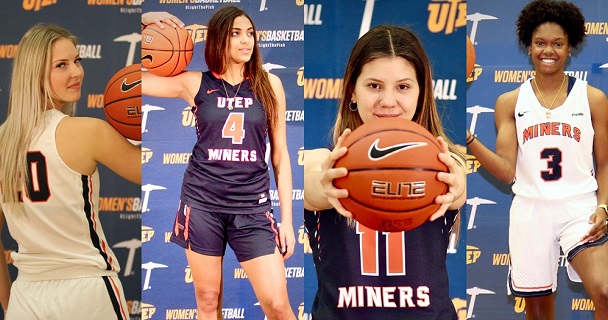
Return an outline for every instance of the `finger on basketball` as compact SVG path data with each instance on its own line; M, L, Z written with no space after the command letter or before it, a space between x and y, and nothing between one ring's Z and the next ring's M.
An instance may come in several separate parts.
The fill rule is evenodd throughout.
M444 216L449 206L449 204L442 204L438 210L430 216L429 220L432 221L433 221Z

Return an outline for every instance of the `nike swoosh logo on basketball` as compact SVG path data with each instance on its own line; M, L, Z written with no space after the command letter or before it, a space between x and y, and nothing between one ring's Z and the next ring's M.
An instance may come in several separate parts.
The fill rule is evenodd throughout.
M390 146L383 148L378 147L378 142L379 144L380 139L376 139L369 149L369 158L373 161L377 161L387 157L393 154L401 151L428 145L424 142L411 142L398 144Z
M149 60L149 63L152 63L153 61L153 56L149 54L146 55L142 57L141 58L142 62L144 60Z
M219 89L207 89L207 94L211 94L212 93L221 90Z
M129 84L126 83L126 79L123 79L123 81L121 85L121 90L122 92L126 92L130 90L135 87L141 83L141 80L137 80Z
M524 116L525 113L530 112L528 111L524 111L524 112L520 112L518 113L518 117L520 117Z

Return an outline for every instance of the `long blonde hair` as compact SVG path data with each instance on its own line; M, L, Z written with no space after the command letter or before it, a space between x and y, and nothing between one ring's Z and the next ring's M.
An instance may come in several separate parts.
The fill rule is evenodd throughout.
M54 107L54 93L51 86L50 79L52 45L57 39L66 38L76 45L76 38L67 30L59 26L48 24L37 24L28 30L19 43L18 50L14 59L11 79L7 119L0 127L0 179L2 203L12 210L21 212L23 207L20 202L20 190L29 183L29 175L27 169L27 153L30 146L42 126L44 113L47 108ZM75 103L65 103L62 108L63 113L72 114L75 109Z

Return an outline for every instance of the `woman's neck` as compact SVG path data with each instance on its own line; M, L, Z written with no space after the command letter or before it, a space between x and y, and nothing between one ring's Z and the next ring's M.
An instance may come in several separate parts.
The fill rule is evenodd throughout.
M243 81L244 77L244 64L229 64L227 67L227 71L222 74L221 77L227 82L232 85L235 85Z

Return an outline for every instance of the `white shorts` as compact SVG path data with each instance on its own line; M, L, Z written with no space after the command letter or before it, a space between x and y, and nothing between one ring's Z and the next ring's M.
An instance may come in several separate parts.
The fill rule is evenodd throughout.
M117 276L105 276L103 277L94 277L36 281L25 281L17 279L12 285L7 313L5 316L5 320L43 319L47 320L84 319L106 320L111 319L129 319L129 314L123 292L122 286Z
M510 257L510 266L508 284L508 291L517 296L528 297L548 295L555 291L557 287L557 274L561 248L567 258L567 269L570 280L580 282L580 278L568 262L579 252L586 247L602 244L601 242L589 243L584 243L579 240L588 232L592 225L588 223L590 215L596 211L597 201L595 193L564 201L558 201L536 200L515 196L510 211L509 243Z

